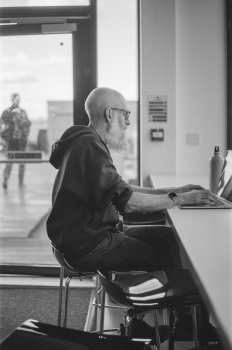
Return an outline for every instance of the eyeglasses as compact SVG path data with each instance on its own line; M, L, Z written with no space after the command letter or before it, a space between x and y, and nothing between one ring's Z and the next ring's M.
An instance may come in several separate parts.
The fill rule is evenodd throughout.
M128 121L129 119L129 117L131 113L131 111L118 108L110 107L110 109L115 110L122 112L123 115L125 119L125 121Z

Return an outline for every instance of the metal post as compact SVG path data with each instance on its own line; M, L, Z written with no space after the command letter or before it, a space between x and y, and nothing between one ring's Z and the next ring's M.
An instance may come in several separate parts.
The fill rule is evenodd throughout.
M196 349L199 346L198 337L197 320L197 306L195 305L193 306L192 307L192 311L193 327L193 338Z
M155 326L156 343L157 350L160 350L161 348L160 338L159 329L158 313L158 311L156 310L154 310Z
M100 332L103 332L104 328L104 324L105 308L105 295L106 293L103 287L102 286L101 295L100 316L100 326L99 328Z
M60 284L59 293L58 310L58 326L61 326L62 308L62 304L63 290L63 281L64 273L64 269L61 265L60 272Z
M68 297L69 285L72 278L72 276L68 276L66 279L65 286L65 304L64 315L64 319L63 326L66 327L67 325L67 319L68 303Z

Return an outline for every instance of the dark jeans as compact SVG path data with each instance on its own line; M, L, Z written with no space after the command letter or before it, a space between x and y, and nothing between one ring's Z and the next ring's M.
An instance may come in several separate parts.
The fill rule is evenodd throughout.
M26 145L26 140L21 140L15 139L17 140L12 140L8 143L7 147L7 151L25 151ZM6 185L10 177L13 165L13 163L7 163L4 169L3 174L4 181ZM19 164L18 177L20 186L22 184L23 184L25 169L25 164Z
M95 271L98 269L104 271L108 271L116 269L136 269L149 271L153 270L181 268L182 266L179 252L179 248L170 227L164 226L127 226L125 229L125 234L120 232L112 233L108 233L107 237L101 242L89 253L79 261L73 257L70 259L67 257L68 262L73 266L78 268L82 271Z

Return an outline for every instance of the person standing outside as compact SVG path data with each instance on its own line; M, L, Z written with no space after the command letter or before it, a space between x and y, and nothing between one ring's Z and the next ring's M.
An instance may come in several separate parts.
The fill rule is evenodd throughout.
M6 143L6 151L25 151L26 147L31 124L30 120L28 119L26 111L19 106L20 102L20 96L18 93L14 93L11 95L12 105L8 109L4 110L1 116L0 121L0 134L2 138ZM11 172L13 163L7 163L3 172L3 183L2 185L5 190L8 186L8 182ZM19 168L18 175L19 186L23 186L24 182L25 164L19 164Z

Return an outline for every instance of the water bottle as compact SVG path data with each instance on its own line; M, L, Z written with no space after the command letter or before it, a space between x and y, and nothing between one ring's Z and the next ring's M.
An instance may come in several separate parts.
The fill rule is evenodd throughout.
M223 167L224 162L224 158L220 155L220 151L219 146L215 146L214 153L214 154L210 159L210 189L213 193L217 193L218 186L221 172Z

